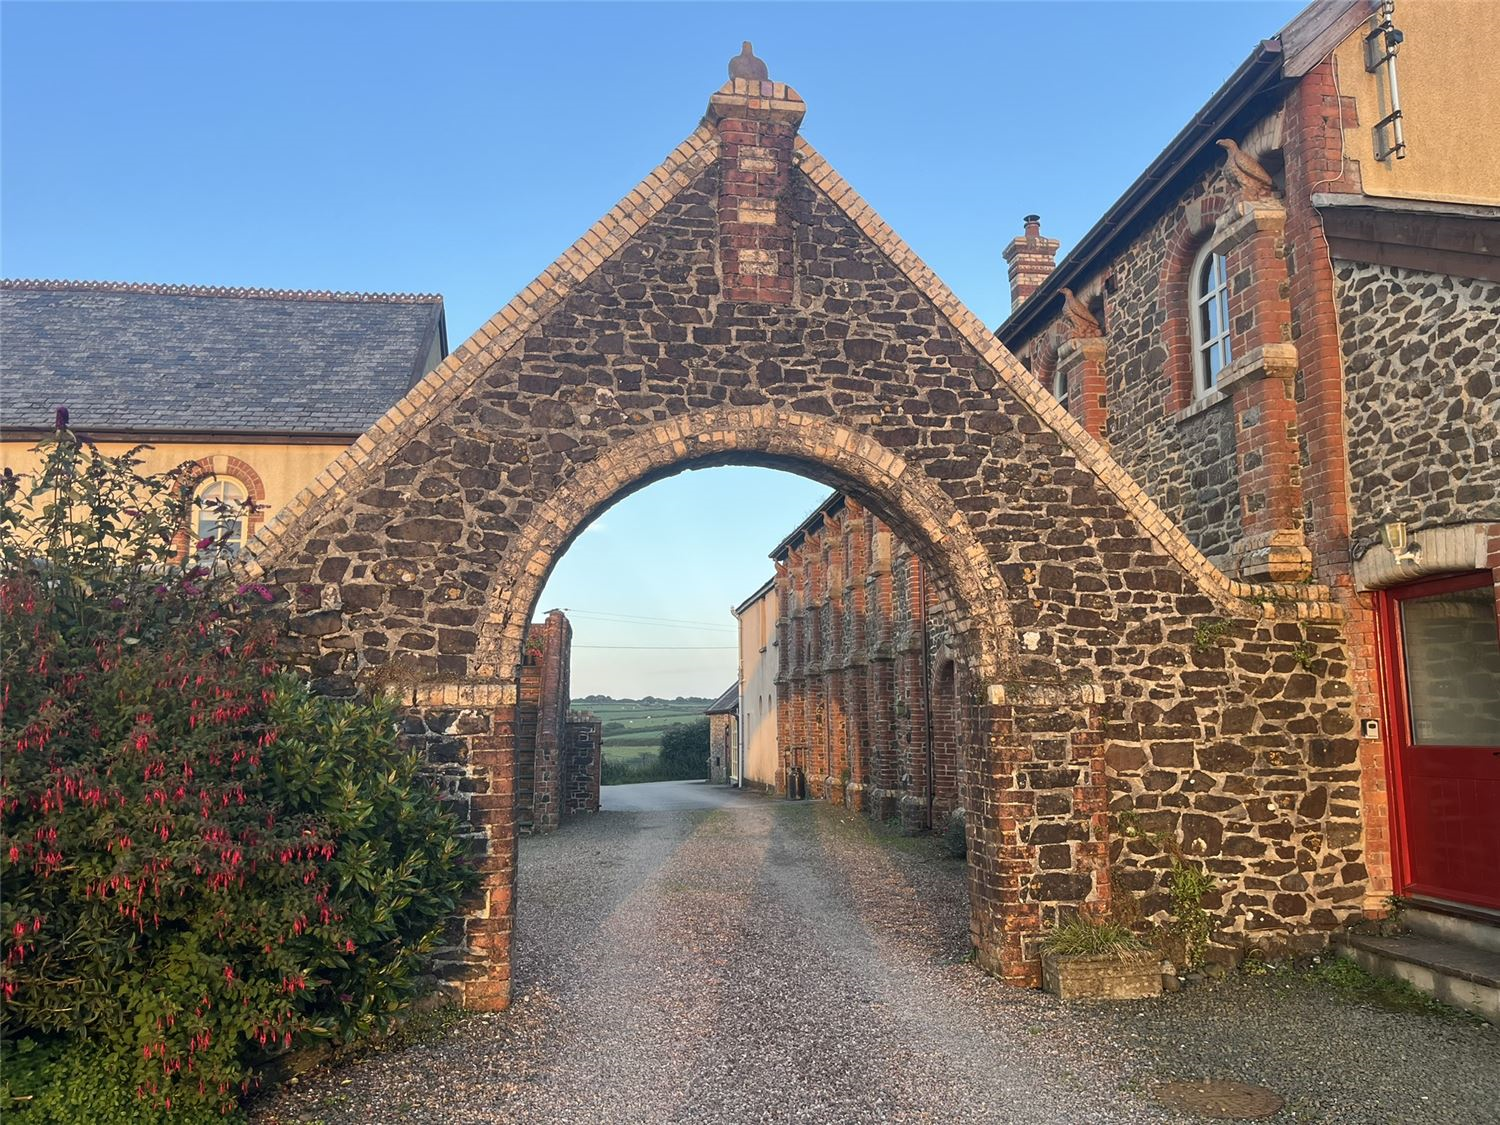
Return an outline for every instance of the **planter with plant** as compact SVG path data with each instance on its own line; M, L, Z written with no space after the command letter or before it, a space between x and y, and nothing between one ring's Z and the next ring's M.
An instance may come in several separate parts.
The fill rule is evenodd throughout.
M1161 991L1160 956L1137 936L1119 922L1101 921L1079 916L1056 927L1043 941L1043 980L1045 989L1062 999L1140 999L1159 995Z

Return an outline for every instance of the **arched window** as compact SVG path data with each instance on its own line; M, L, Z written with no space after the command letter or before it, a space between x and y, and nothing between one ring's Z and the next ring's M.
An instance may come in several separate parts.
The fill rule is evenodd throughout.
M218 544L198 552L199 558L211 560L216 557L233 557L243 550L247 541L246 508L248 494L244 485L232 478L218 477L205 482L199 489L195 501L197 509L195 533L197 541L212 539Z
M1069 407L1069 396L1068 381L1065 371L1060 368L1054 372L1052 382L1052 392L1059 405L1066 411Z
M1210 245L1205 245L1195 260L1191 276L1192 331L1195 397L1203 397L1215 388L1221 371L1232 359L1230 338L1229 301L1225 256L1213 252Z

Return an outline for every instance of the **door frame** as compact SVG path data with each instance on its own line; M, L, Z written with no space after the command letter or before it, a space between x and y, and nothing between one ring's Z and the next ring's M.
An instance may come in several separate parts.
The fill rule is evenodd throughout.
M1487 568L1411 581L1375 591L1380 697L1387 763L1386 770L1390 821L1393 894L1405 896L1410 877L1409 835L1406 822L1405 751L1411 744L1409 705L1404 650L1399 614L1401 602L1419 597L1481 587L1495 591L1495 572ZM1500 613L1495 619L1497 640L1500 644Z

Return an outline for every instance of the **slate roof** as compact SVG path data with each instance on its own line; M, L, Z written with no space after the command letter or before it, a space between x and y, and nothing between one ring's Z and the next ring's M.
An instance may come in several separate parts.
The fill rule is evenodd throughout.
M442 297L433 295L352 294L78 282L0 281L0 423L9 429L51 428L57 405L68 405L73 425L84 431L157 431L361 434L447 353Z
M718 697L703 713L707 715L736 713L738 708L739 694L739 685L736 681Z

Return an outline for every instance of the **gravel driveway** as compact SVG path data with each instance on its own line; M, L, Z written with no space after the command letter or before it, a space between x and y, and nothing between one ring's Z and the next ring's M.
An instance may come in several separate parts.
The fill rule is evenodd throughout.
M1217 1077L1271 1086L1288 1099L1276 1121L1500 1123L1500 1032L1466 1018L1380 1011L1342 1000L1323 986L1297 977L1236 977L1150 1002L1122 1006L1069 1004L992 982L968 962L964 864L940 854L933 843L880 836L859 819L818 804L748 797L701 785L615 797L616 811L568 821L559 833L522 841L514 1005L506 1014L465 1018L440 1038L322 1072L263 1100L253 1117L260 1122L392 1123L447 1122L1148 1122L1197 1120L1161 1110L1151 1096L1162 1079Z

